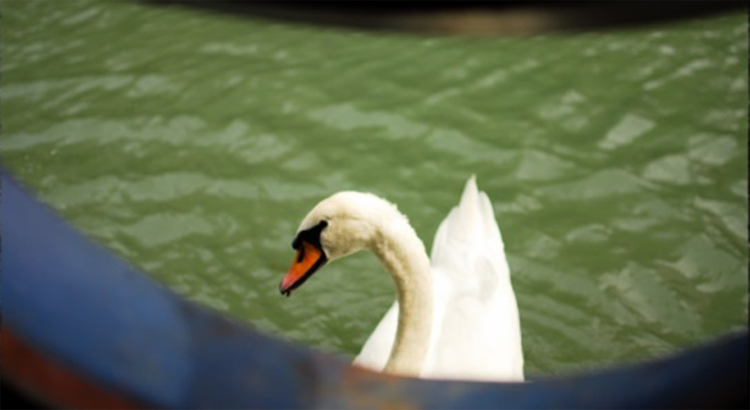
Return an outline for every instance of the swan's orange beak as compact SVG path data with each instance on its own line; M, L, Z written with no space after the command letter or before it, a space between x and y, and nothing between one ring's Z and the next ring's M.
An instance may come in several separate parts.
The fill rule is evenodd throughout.
M293 290L299 286L327 261L327 259L322 251L317 247L311 244L306 241L302 241L297 251L297 255L288 272L280 283L280 292L288 297Z

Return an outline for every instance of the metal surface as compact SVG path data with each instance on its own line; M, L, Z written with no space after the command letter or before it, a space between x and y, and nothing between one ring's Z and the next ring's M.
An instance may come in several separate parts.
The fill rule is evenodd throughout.
M433 381L397 378L350 367L343 358L324 354L261 334L246 324L236 322L207 309L184 300L135 269L88 241L25 191L3 169L2 176L2 242L3 378L47 403L66 407L247 408L507 408L592 407L603 408L748 407L748 335L746 331L675 356L632 366L516 384ZM94 391L88 400L65 394L66 386Z
M262 18L291 23L337 28L374 31L389 31L418 34L441 35L484 36L529 35L556 32L574 32L599 31L666 23L746 9L747 5L743 2L719 1L639 2L562 2L536 1L486 2L360 2L347 4L335 2L279 2L261 1L145 0L146 3L160 6L173 5L255 18Z

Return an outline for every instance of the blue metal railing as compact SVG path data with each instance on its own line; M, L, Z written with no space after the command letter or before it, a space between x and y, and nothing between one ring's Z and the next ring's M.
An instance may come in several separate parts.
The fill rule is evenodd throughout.
M183 299L83 237L25 191L3 169L0 213L2 232L2 285L0 289L4 335L13 334L21 343L67 369L72 377L80 377L141 407L170 408L362 408L385 407L444 408L511 408L590 407L603 408L748 407L748 331L739 333L674 356L635 365L561 377L546 378L530 383L483 383L405 379L351 367L344 359L264 335L246 324L239 323ZM18 368L3 368L3 377L20 384L34 384L34 374L18 377ZM37 386L50 402L57 403L49 384ZM33 390L36 386L21 386Z

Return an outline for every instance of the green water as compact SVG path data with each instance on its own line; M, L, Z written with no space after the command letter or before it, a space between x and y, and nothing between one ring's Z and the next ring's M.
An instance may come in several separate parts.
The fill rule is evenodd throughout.
M628 31L528 38L439 38L319 29L133 2L45 1L4 1L2 5L2 143L2 162L80 230L180 293L276 335L354 356L395 296L392 286L373 255L363 253L329 265L289 299L279 296L277 285L294 257L290 244L300 219L320 199L340 189L370 190L399 204L429 248L439 223L457 202L464 182L473 173L492 199L505 242L520 310L527 374L553 374L660 356L745 327L748 318L747 149L747 16L743 13Z

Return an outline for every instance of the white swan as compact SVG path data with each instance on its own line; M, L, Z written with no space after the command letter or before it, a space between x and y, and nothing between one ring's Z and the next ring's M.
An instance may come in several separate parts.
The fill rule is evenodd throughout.
M484 192L479 192L473 175L467 183L460 202L440 225L434 241L431 262L426 253L424 246L405 217L394 205L372 194L347 191L337 193L322 201L303 219L293 243L298 255L280 285L280 291L287 296L327 262L363 249L369 249L374 252L393 278L397 291L397 300L383 318L353 363L375 370L420 377L506 381L523 381L523 358L518 310L501 237L489 199Z

